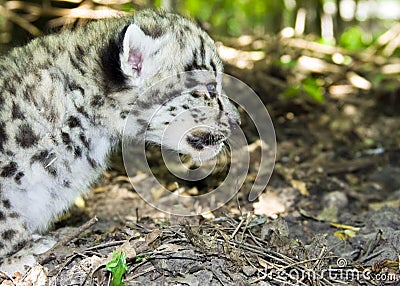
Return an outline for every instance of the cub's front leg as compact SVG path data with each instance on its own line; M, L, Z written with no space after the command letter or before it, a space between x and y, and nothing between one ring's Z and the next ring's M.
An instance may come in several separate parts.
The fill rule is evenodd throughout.
M8 255L15 253L19 250L30 240L31 236L25 225L25 222L22 218L19 213L14 210L9 200L5 198L1 198L0 203L0 262Z

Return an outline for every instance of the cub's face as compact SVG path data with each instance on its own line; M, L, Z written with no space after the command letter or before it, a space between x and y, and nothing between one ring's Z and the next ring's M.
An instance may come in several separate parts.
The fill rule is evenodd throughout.
M196 161L201 161L208 160L216 156L222 149L225 142L230 136L233 130L237 128L240 120L236 109L225 95L218 91L220 84L214 76L206 71L195 71L183 73L179 75L180 78L173 76L170 79L160 82L170 96L156 106L147 114L149 118L146 133L146 140L159 144L164 147L189 155ZM160 90L156 84L151 90L153 95ZM175 82L168 84L168 80Z
M126 78L129 85L136 90L138 97L127 101L132 110L132 115L140 127L140 133L145 134L145 140L156 143L162 146L191 156L194 160L201 161L213 158L220 152L225 142L239 123L239 116L236 109L222 91L222 64L217 54L214 43L208 35L189 20L173 14L160 14L149 10L136 15L134 22L126 27L123 32L122 49L119 55L121 70Z

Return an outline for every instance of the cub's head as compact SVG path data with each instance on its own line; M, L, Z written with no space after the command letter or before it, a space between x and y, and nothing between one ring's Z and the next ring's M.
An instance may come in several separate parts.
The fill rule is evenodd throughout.
M190 155L196 160L205 160L215 157L222 148L224 142L239 123L239 116L237 110L223 93L222 88L222 77L223 67L212 39L202 30L191 21L178 15L147 10L137 13L124 28L119 37L119 51L117 61L126 86L135 93L127 92L120 99L127 109L131 109L131 116L135 121L135 126L141 128L131 128L127 126L124 134L136 136L140 133L145 133L145 139L181 153Z

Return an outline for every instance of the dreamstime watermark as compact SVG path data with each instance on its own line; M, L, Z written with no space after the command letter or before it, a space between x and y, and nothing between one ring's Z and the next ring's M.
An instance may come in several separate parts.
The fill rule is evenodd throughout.
M271 119L263 103L253 90L238 79L225 74L218 75L222 82L222 87L213 85L216 76L206 71L198 71L185 73L166 78L143 91L135 103L135 107L127 117L122 144L122 152L126 170L137 193L147 202L158 209L176 215L196 215L217 209L233 198L243 185L250 171L256 174L251 184L245 184L249 189L249 201L255 200L265 188L273 171L276 153L276 142L275 133ZM161 157L170 176L181 183L185 182L192 186L198 184L206 185L209 191L205 194L188 196L182 192L182 188L172 189L164 185L165 174L161 175L156 172L149 162L152 156ZM161 146L160 150L156 151L145 148L151 143ZM258 142L258 151L250 150L248 144ZM223 180L212 180L216 173L225 175ZM243 116L240 120L238 108Z
M396 274L392 273L375 273L370 268L360 269L349 266L345 258L338 258L336 262L336 266L331 266L325 269L314 270L310 269L293 268L273 269L267 270L265 277L267 279L281 282L290 281L318 281L327 280L330 282L347 283L353 281L359 281L392 282L397 281L398 278Z

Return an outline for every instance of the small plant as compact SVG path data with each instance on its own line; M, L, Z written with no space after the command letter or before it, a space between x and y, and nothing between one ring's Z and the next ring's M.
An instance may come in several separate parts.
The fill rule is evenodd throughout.
M125 285L122 281L123 275L126 273L127 269L126 258L126 254L120 251L115 251L114 249L113 253L112 260L106 264L106 269L112 273L112 279L110 285L111 286L125 286Z
M324 101L323 87L320 81L316 78L310 77L306 77L308 78L303 79L300 84L289 87L286 91L284 91L282 95L286 97L291 97L300 95L303 92L316 101L320 103Z

